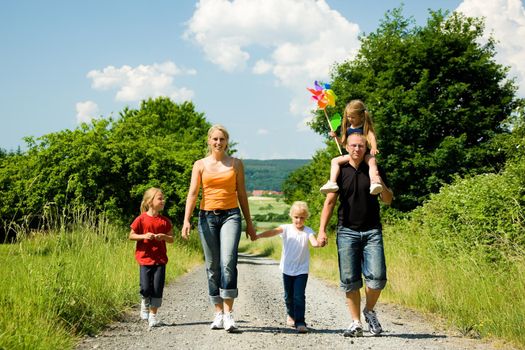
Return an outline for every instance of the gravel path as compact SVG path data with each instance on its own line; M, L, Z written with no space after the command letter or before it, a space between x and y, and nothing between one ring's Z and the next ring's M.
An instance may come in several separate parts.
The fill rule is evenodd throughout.
M93 349L274 349L297 348L336 349L391 349L408 350L435 349L462 349L492 350L496 348L480 340L462 338L436 329L416 313L394 305L379 303L375 309L385 331L381 337L370 337L365 324L365 336L361 338L346 338L341 334L350 321L342 291L310 276L306 290L307 304L306 320L310 329L309 334L296 334L295 330L286 326L281 275L276 261L270 259L240 254L239 265L239 298L235 301L234 315L241 332L233 334L220 330L210 330L209 325L213 317L213 308L208 302L204 268L200 266L166 287L163 305L158 313L167 325L149 330L146 321L139 321L138 307L122 321L111 325L97 337L85 337L78 346L78 350Z

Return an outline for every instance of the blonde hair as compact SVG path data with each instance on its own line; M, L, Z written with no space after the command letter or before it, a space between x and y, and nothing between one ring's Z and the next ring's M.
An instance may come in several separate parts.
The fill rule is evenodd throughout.
M363 134L367 140L370 147L370 143L368 137L369 132L375 133L372 119L365 105L361 100L357 99L355 100L351 100L346 106L344 111L344 115L342 119L342 126L341 130L342 134L342 144L345 145L347 140L346 130L350 127L348 119L349 115L356 115L360 117L363 121Z
M208 133L208 140L210 139L213 132L215 131L219 131L223 133L226 139L227 143L226 147L225 148L225 152L228 150L229 134L226 128L223 126L219 124L216 124L209 128ZM210 155L212 151L211 147L208 142L208 155Z
M148 211L151 203L153 199L158 193L162 193L162 190L158 188L152 187L145 191L140 207L141 214L142 213Z
M292 205L289 212L289 216L292 217L294 212L297 212L305 214L305 216L307 219L310 215L307 203L303 201L295 201Z

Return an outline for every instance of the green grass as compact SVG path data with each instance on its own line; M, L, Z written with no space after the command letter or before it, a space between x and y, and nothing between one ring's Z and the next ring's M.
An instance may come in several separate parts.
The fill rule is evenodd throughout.
M471 251L458 251L453 258L444 258L435 247L434 241L429 237L404 225L403 227L388 227L385 231L385 242L389 281L382 296L387 300L439 315L448 321L449 325L468 336L491 338L507 341L521 348L525 348L525 257L516 257L510 261L497 263L485 261L482 256Z
M256 230L259 232L272 229L280 225L280 224L288 222L288 215L290 206L284 202L283 198L279 197L249 197L250 212L252 216L264 215L269 214L285 214L284 217L286 217L286 221L282 221L270 220L271 221L263 220L255 220Z
M117 319L128 309L139 302L138 285L138 266L134 258L134 242L127 241L128 231L106 225L97 227L79 225L73 232L59 232L37 233L23 239L18 244L0 245L1 280L0 295L0 349L66 349L74 347L80 336L87 334L95 334L111 321ZM193 235L191 243L182 243L179 239L168 247L169 262L167 269L167 281L172 280L202 261L199 251L194 248L199 245L197 235Z

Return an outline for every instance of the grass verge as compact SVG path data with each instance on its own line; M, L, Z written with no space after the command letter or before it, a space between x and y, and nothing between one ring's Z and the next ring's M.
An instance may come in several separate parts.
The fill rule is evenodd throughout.
M139 301L138 286L138 266L134 258L134 242L127 240L128 230L101 224L97 227L85 226L80 225L71 232L53 232L33 234L15 244L0 245L0 263L3 267L0 273L0 277L3 282L0 287L0 307L3 311L0 316L0 349L66 349L74 347L81 335L94 334ZM168 247L169 262L167 268L167 281L172 280L202 262L197 235L192 235L192 240L188 243L176 239L175 243Z

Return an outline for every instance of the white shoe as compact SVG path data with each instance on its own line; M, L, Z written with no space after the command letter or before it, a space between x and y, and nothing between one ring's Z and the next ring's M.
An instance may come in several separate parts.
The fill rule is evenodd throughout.
M375 336L380 335L383 331L382 327L379 321L375 312L376 311L368 311L365 309L363 309L363 313L365 320L368 324L370 333Z
M224 328L223 325L223 312L217 312L215 316L214 320L211 324L210 328L213 330L217 329L221 329Z
M361 322L357 320L354 320L347 329L343 332L344 337L362 337L363 335L363 330Z
M340 189L339 188L336 182L328 181L320 188L320 192L324 194L336 192Z
M223 317L224 329L228 332L233 332L237 330L238 328L235 323L232 312L225 312Z
M165 324L158 318L157 314L150 313L149 315L148 322L150 328L153 327L157 327Z
M148 320L149 318L149 309L146 305L146 303L144 299L142 299L141 303L140 314L140 318L143 320Z
M375 195L380 194L383 190L383 186L379 183L372 183L370 186L370 193L371 195Z

